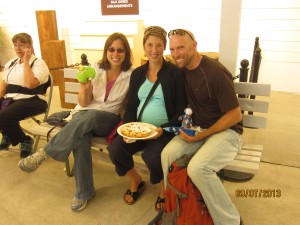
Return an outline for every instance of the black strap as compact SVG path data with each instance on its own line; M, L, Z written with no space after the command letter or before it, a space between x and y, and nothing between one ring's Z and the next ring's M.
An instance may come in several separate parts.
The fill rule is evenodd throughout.
M13 60L8 68L8 69L12 67L17 61L19 58L15 58L17 59ZM30 65L30 68L32 68L34 64L34 63L37 59L36 57Z
M47 132L47 137L46 135L47 139L47 141L48 143L50 139L50 135L53 130L58 127L61 128L67 124L68 123L64 120L62 120L62 121L55 125Z
M8 68L9 69L10 68L17 62L18 58L14 59L16 60L13 60Z
M57 127L59 127L59 124L56 125L54 125L47 133L47 137L46 135L47 139L47 144L49 141L51 132Z
M157 79L154 84L149 93L142 107L138 116L137 122L138 121L140 121L142 114L146 106L153 94L157 87L159 83L159 77L157 77Z
M30 68L32 68L34 64L34 63L37 59L36 57L30 65Z
M36 88L31 89L24 87L23 87L19 85L9 84L7 85L6 94L9 93L18 93L31 95L35 95L40 94L42 95L46 93L47 89L51 84L51 79L49 75L48 81L45 83L36 87Z
M41 94L41 95L45 94L48 88L51 84L51 80L50 75L47 82L43 84L38 86L38 87L31 89L18 85L11 84L7 84L6 93L6 94L11 93L19 93L23 94L34 95ZM10 68L17 62L18 58L14 60L13 61L8 68ZM30 65L30 68L32 68L34 64L34 63L37 59L36 57Z

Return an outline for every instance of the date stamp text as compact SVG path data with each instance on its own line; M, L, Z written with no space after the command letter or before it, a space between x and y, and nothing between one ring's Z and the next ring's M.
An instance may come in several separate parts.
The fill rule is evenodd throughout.
M235 192L235 196L238 198L280 198L281 196L281 190L279 189L237 189Z

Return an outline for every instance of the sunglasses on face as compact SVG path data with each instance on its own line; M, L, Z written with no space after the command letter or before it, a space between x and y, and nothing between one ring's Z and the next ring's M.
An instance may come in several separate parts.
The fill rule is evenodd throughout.
M108 51L111 53L115 52L116 50L117 52L118 53L123 53L126 51L124 49L120 48L116 49L112 47L107 49L109 50Z
M184 36L185 34L189 35L190 38L194 41L195 41L195 39L193 35L193 34L190 33L190 32L183 29L173 29L175 30L171 30L168 34L168 36L169 40L171 36L176 35Z

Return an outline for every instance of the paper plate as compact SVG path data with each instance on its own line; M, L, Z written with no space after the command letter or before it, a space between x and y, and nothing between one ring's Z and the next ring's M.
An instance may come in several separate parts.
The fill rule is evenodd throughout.
M155 136L158 132L155 131L155 130L157 127L151 124L142 122L132 122L124 124L119 127L118 128L117 130L118 134L125 138L135 140L143 140L148 139ZM144 137L139 137L141 138L135 137L130 137L125 135L121 133L122 128L126 127L127 126L129 125L127 124L132 124L141 126L145 126L149 127L152 131L148 136Z

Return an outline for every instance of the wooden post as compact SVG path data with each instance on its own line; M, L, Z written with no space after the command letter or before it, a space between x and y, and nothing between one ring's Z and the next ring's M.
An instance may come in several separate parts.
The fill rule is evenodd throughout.
M63 67L67 65L66 56L65 44L64 40L50 40L52 41L47 41L45 46L44 47L47 53L45 56L45 61L47 60L49 68L59 68ZM63 70L61 69L56 69L54 70L50 70L50 71L52 75L56 79L56 83L55 84L59 86L59 91L60 95L61 105L62 107L62 102L64 102L64 83L63 76L64 78Z
M46 10L44 11L36 11L36 17L39 36L40 45L41 51L41 55L47 64L49 68L62 67L66 66L67 64L65 45L64 41L58 40L58 32L56 18L56 12L53 10ZM56 70L50 70L54 81L54 85L59 85L61 89L63 82L61 84L58 82L63 80L58 77L63 76L62 71Z
M58 40L58 34L56 18L56 12L53 10L47 10L45 11L36 11L36 17L39 35L40 45L41 43L41 45L50 40Z

